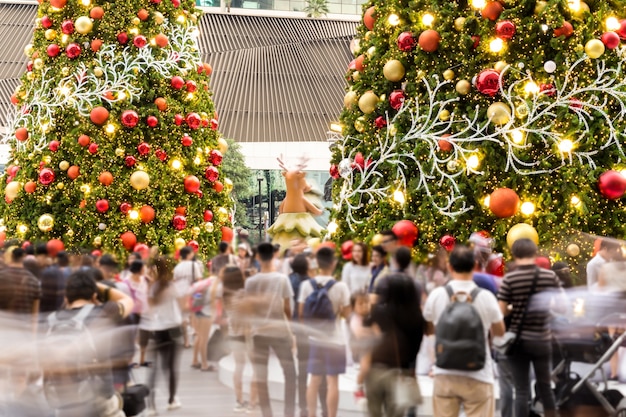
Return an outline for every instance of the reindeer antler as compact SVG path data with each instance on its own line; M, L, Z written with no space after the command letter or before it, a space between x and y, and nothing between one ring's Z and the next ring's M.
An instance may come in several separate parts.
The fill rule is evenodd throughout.
M281 169L285 170L283 171L288 171L288 170L285 164L282 159L283 157L283 156L281 153L279 157L277 157L277 160Z
M302 171L307 166L308 158L304 155L300 157L300 162L298 163L296 167L298 171Z

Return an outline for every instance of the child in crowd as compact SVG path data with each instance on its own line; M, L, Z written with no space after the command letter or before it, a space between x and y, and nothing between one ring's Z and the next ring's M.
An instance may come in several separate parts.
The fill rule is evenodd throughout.
M365 376L362 373L363 366L360 362L364 360L365 356L364 354L367 350L369 340L372 335L371 328L364 326L365 319L369 316L371 305L368 293L364 289L351 294L351 301L352 314L349 321L349 335L350 333L349 344L354 362L359 368L359 374L357 378L357 390L355 393L355 400L359 401L365 397L363 386Z

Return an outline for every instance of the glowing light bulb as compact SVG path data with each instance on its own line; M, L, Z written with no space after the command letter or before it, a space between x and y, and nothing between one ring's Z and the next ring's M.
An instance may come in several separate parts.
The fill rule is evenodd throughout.
M330 234L331 234L335 233L338 229L338 224L333 220L327 225L327 229Z
M396 190L393 194L393 200L402 205L405 203L405 197L404 193L400 190Z
M466 163L468 168L471 170L474 170L478 168L479 167L480 161L477 155L473 154L475 155L472 155L468 158Z
M62 44L66 44L68 42L69 38L70 37L66 34L63 34L61 38L61 42Z
M549 30L549 26L546 24L542 24L541 26L541 30L545 33Z
M80 191L86 194L89 194L91 191L91 189L90 185L86 184L84 184L80 187Z
M195 165L199 165L201 164L201 160L200 157L196 156L194 159L194 161L193 161Z
M129 218L132 220L137 220L139 217L139 212L136 210L130 210L128 214Z
M622 176L626 177L626 169L623 169L619 171Z
M495 38L490 41L489 46L490 51L494 53L498 53L501 52L504 47L504 41L499 38Z
M531 202L528 201L523 203L522 204L520 208L521 213L526 216L529 216L533 214L535 210L535 205Z
M568 139L561 140L558 146L559 150L563 153L570 153L572 150L574 146L572 141Z
M154 46L152 47L156 46L156 40L155 38L151 38L149 42L151 46Z
M185 16L183 15L179 15L176 19L177 22L182 25L183 24L185 24L186 20Z
M45 122L40 125L40 128L43 133L48 132L50 127L49 123Z
M400 23L400 19L398 15L394 14L390 14L388 18L388 23L392 26L396 26Z
M570 200L571 204L574 206L579 206L581 203L581 201L579 197L575 195L573 195Z
M610 31L614 31L620 29L621 26L619 20L615 17L608 17L605 22L606 29Z
M120 91L122 92L119 92L118 97L119 100L125 100L127 97L126 93L124 91Z
M523 144L525 139L524 131L523 133L520 129L516 129L511 132L511 140L516 144Z
M71 91L69 87L65 86L61 86L59 90L59 93L64 96L68 96L69 95Z
M339 122L331 122L330 125L330 130L334 132L341 133L343 129L343 124Z
M131 28L129 31L130 34L134 35L138 35L139 33L139 29L137 28Z
M90 6L91 4L91 0L81 0L81 4L86 7Z
M526 95L531 95L536 94L540 91L540 87L534 82L530 81L525 84L524 89Z
M572 12L579 12L581 9L581 1L579 0L568 0L568 6Z
M427 13L423 15L421 20L424 25L429 27L432 26L433 23L435 19L433 15L429 13Z
M483 200L483 204L485 207L489 207L490 199L490 195L487 195Z
M187 100L191 100L195 98L193 97L195 97L193 93L189 92L191 93L186 94L188 95L186 96Z
M486 5L486 1L484 0L472 0L471 4L473 8L478 9L483 9Z
M177 170L181 169L182 165L181 161L177 159L173 159L171 165L173 169Z
M24 234L28 231L28 227L26 226L27 225L21 224L17 226L17 229L16 229L19 234Z
M116 129L114 124L107 124L105 128L105 132L109 134L110 134L114 133Z

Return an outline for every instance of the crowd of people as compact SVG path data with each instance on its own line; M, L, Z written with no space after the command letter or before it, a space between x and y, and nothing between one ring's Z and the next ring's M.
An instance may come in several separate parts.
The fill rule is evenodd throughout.
M496 275L486 269L492 253L490 238L483 234L473 234L469 242L436 252L425 265L414 265L412 249L401 245L392 231L383 231L381 243L371 247L358 241L340 258L332 245L310 246L299 240L286 249L264 242L253 247L244 239L235 246L221 241L218 254L210 260L199 261L192 247L184 247L173 257L162 255L157 247L130 253L124 264L106 252L68 253L45 243L29 245L6 244L0 272L0 309L11 328L26 329L41 351L36 361L24 361L23 352L4 353L13 400L28 398L30 385L42 385L46 400L5 402L12 416L124 417L122 398L130 383L129 368L148 367L147 415L156 415L163 406L155 402L154 389L159 371L167 377L168 411L182 407L178 397L180 366L190 366L200 372L214 371L221 356L212 351L210 340L218 331L226 340L234 361L234 412L259 412L264 417L273 416L268 387L268 367L272 353L278 359L284 378L284 417L337 417L339 406L339 378L352 365L358 374L355 397L366 399L370 417L415 415L421 400L416 372L433 377L432 406L436 417L458 416L462 408L468 417L497 415L494 384L499 383L499 413L504 417L529 415L531 400L530 366L534 371L536 393L546 417L558 415L551 379L553 346L550 323L554 316L567 315L570 307L563 290L573 285L567 264L546 265L535 242L521 238L513 244L506 274ZM619 243L604 239L587 267L588 292L620 290L625 270ZM458 356L453 345L464 337L454 329L452 306L458 303L471 304L470 314L455 323L474 330L476 358L468 347ZM505 353L493 351L492 346L507 333L515 335L514 347ZM253 377L249 389L243 389L245 364L252 363ZM181 349L193 348L192 363L180 364ZM409 398L400 398L401 385L410 387ZM611 378L617 378L617 357L611 367ZM418 365L418 353L429 362L427 367ZM449 359L464 357L465 364ZM73 337L81 343L68 342Z

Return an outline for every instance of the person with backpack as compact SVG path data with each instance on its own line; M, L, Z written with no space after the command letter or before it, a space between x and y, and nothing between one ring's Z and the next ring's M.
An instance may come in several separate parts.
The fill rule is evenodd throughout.
M298 299L299 316L302 322L310 327L310 349L307 370L310 376L307 392L308 417L315 417L319 387L325 376L327 384L326 404L328 411L328 417L337 417L339 397L338 376L346 372L346 342L340 327L340 318L347 319L350 315L350 292L346 283L334 281L333 275L337 262L333 249L326 247L322 247L316 252L316 257L319 273L315 278L302 282Z
M432 372L434 377L433 400L434 415L438 417L457 417L462 405L467 417L493 416L495 412L494 375L489 343L489 331L495 336L503 336L505 328L502 315L495 297L491 292L479 289L472 279L475 262L474 252L466 246L457 244L451 252L448 261L448 267L451 278L447 285L436 288L429 294L424 307L424 316L427 328L427 334L435 334L435 344L436 362Z
M48 317L48 328L45 342L39 358L43 373L43 389L49 404L55 411L56 417L124 417L121 400L114 388L111 363L112 351L116 342L116 327L131 313L133 306L132 299L119 290L96 283L88 272L80 270L69 276L66 288L67 309L57 311Z

